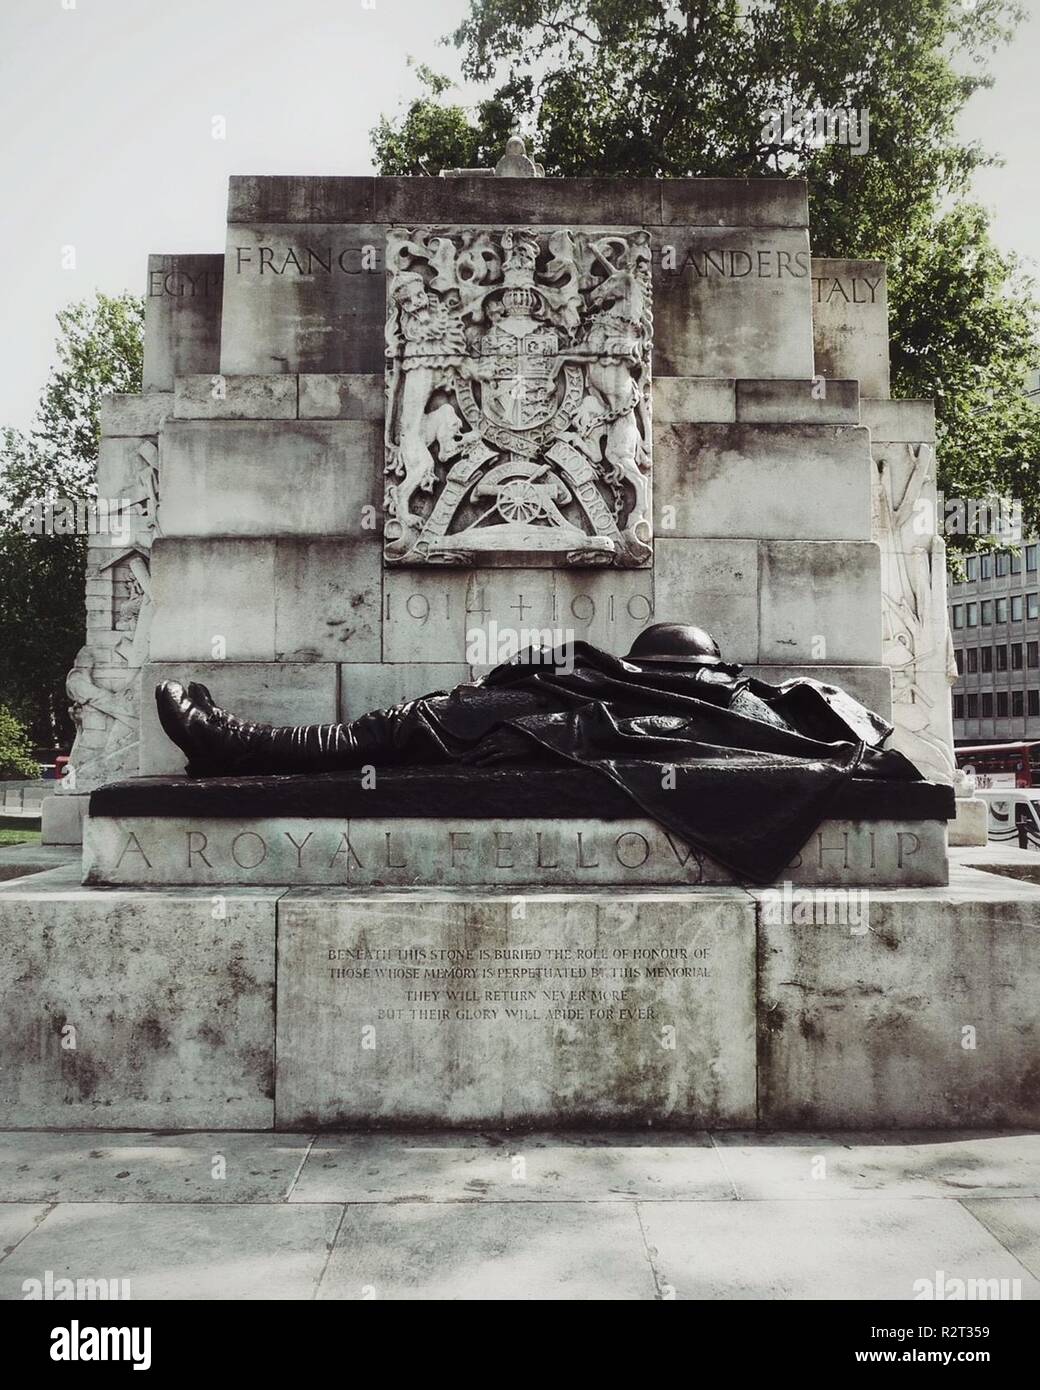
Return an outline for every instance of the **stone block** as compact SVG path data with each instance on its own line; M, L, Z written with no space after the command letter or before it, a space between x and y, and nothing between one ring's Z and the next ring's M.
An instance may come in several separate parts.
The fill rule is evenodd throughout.
M402 817L312 814L228 814L120 815L98 810L85 821L83 865L86 883L134 886L157 884L218 887L227 884L417 888L623 887L701 886L733 883L732 873L635 810L625 819L477 816ZM829 887L945 884L947 878L945 821L898 819L882 821L826 819L776 879L782 884Z
M159 538L153 543L151 573L155 612L150 637L150 657L155 661L213 660L215 656L232 661L271 661L275 659L275 540L254 539Z
M880 665L881 661L880 552L875 544L864 542L768 541L761 544L759 599L759 663L778 664L789 662L804 664L815 659L832 663Z
M270 375L223 376L219 374L178 377L175 381L173 414L176 419L291 420L297 416L297 378L293 374Z
M759 1088L761 1124L773 1128L988 1126L1036 1126L1040 1120L1036 1058L1040 1039L1035 1002L1040 953L1040 888L963 870L958 883L937 894L907 890L870 896L868 930L854 935L848 928L770 920L759 907Z
M655 620L654 578L649 571L559 569L553 572L553 605L550 625L554 641L584 641L619 655L626 653L638 634ZM527 584L525 579L517 581L521 589Z
M439 663L460 664L466 661L466 633L468 618L470 576L462 571L440 570L388 570L383 577L382 661L390 663ZM524 571L524 581L548 578L551 572ZM494 572L477 572L472 577L473 583ZM541 609L546 608L543 593Z
M949 826L949 843L951 847L980 847L988 844L988 805L981 797L958 797L956 803L956 818Z
M333 374L308 373L299 375L299 419L357 419L382 421L384 417L385 383L383 374Z
M658 426L671 423L731 423L736 421L735 381L690 377L656 377L653 383L653 409L655 422Z
M173 395L171 391L152 390L137 395L116 393L103 396L100 403L100 422L101 432L104 437L139 437L158 434L173 407Z
M703 627L715 636L726 660L755 663L759 658L758 545L754 540L707 540L667 539L660 534L655 544L654 621L692 623Z
M41 840L44 845L79 845L82 841L82 823L88 808L89 794L77 794L62 792L45 796L41 810Z
M816 540L870 540L872 470L867 432L857 427L761 424L675 424L656 430L654 507L657 544L669 537L784 539L796 536Z
M271 223L229 225L219 371L229 375L261 373L381 373L383 369L385 305L384 255L385 229L382 225L335 222L297 226Z
M438 691L448 691L458 684L470 679L470 667L464 664L406 662L402 663L352 663L341 666L339 686L339 718L344 721L356 718L371 710L387 708L401 702Z
M860 421L859 384L856 380L816 380L801 381L777 380L741 380L736 383L736 420L745 423L771 423L823 425L858 425Z
M339 535L378 544L376 524L382 505L382 434L376 422L344 421L221 422L169 422L162 438L162 488L159 515L161 534L168 536L262 536Z
M661 247L654 268L655 374L720 378L808 378L814 375L812 339L810 261L807 231L781 228L773 230L678 226L661 229Z
M279 661L375 661L380 658L381 640L382 569L378 547L353 541L281 538L275 542L275 658Z
M719 226L766 228L806 227L808 223L807 184L801 179L757 179L666 179L658 181L661 201L661 223L702 227Z
M153 696L156 685L171 678L187 685L191 680L208 686L217 705L240 717L255 722L285 725L334 722L337 718L338 673L335 664L318 662L178 662L167 664L155 663L147 665L142 672L140 771L143 776L182 772L186 756L167 738L159 723Z
M885 262L826 258L812 258L812 310L817 374L830 378L858 379L863 396L889 397L889 356L887 271Z
M722 890L693 902L642 895L624 898L560 896L528 898L519 917L511 901L470 895L405 897L293 893L280 903L279 966L278 1126L365 1124L615 1123L740 1124L755 1114L753 915L742 893Z
M148 257L148 281L145 302L145 330L143 376L143 391L172 392L177 375L218 372L220 353L224 258L218 254L152 255Z
M251 890L222 892L218 904L209 892L100 892L61 885L58 870L45 883L29 880L0 893L0 990L5 1000L4 1053L0 1079L0 1123L6 1128L267 1128L273 1120L275 892Z
M869 429L873 443L934 443L936 438L934 402L923 400L884 400L863 397L861 405L861 423Z

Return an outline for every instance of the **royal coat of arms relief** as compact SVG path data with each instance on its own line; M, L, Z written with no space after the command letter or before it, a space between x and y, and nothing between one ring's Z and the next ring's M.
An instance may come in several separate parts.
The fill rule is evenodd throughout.
M645 230L391 229L388 236L385 558L389 564L495 564L645 567L652 561L651 482L651 259L649 235Z

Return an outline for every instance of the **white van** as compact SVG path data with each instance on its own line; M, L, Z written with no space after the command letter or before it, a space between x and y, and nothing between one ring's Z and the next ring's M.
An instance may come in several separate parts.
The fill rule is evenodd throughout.
M1040 788L1015 789L1011 788L980 788L976 789L976 795L988 804L988 837L990 842L1005 843L1022 848L1040 850Z

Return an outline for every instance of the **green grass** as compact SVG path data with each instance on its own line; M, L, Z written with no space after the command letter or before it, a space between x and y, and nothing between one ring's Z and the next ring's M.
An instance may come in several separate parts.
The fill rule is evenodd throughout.
M41 831L32 829L10 829L0 828L0 846L8 846L23 843L39 843L41 838Z

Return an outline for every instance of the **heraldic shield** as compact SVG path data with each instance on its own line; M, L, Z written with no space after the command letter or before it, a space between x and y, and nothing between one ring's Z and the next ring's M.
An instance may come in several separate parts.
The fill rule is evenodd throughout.
M644 229L574 230L391 228L387 245L385 560L392 565L483 564L647 567L652 561L651 482L651 263L649 235Z

